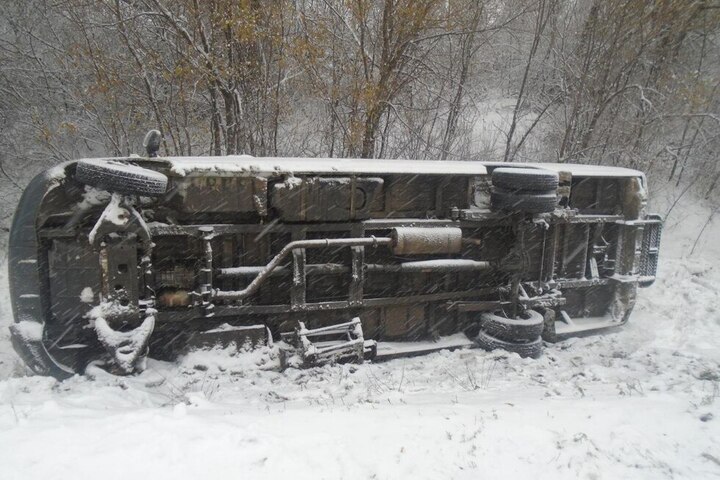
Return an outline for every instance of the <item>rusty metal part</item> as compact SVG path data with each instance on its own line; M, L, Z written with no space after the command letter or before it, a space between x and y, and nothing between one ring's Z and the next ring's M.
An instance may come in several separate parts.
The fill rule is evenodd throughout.
M185 290L167 290L158 295L157 302L159 306L172 308L175 307L186 307L192 305L192 299L189 292Z
M245 289L237 291L226 291L215 289L212 292L212 298L224 300L238 300L246 298L256 292L261 285L291 252L298 249L313 249L320 248L339 247L392 245L392 239L385 237L372 237L366 238L327 239L301 240L291 242L286 245L265 267L251 282Z
M462 246L462 229L455 227L427 228L423 227L397 227L392 230L391 236L393 240L393 253L397 255L418 254L453 254L460 253Z
M424 305L420 304L411 304L407 305L392 305L385 308L383 312L382 325L382 339L399 339L405 337L419 337L420 332L426 329L426 314Z

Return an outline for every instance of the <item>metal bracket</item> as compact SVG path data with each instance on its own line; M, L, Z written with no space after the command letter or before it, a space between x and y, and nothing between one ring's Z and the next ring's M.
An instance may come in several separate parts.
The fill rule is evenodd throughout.
M356 317L349 322L313 329L308 329L303 322L298 322L298 326L295 331L283 335L283 339L294 347L294 351L281 350L281 364L283 368L294 366L310 367L335 362L362 363L366 355L366 351L371 355L376 352L376 345L374 341L365 341L360 319Z
M99 340L111 356L115 366L121 373L128 374L137 369L147 353L149 341L155 326L154 293L145 282L148 298L140 302L137 284L139 274L146 277L152 275L151 255L153 246L149 230L142 216L134 207L129 197L114 193L88 236L89 244L98 251L103 285L102 303L90 312L90 318L94 320L94 328ZM130 331L120 331L113 328L110 324L137 325L139 312L144 317L140 325ZM140 249L140 263L137 262L138 245ZM145 311L141 313L141 303Z
M110 201L103 211L100 217L89 234L88 238L90 243L95 249L99 249L105 236L114 233L135 234L139 237L140 242L144 249L144 254L149 256L151 250L153 246L149 229L141 215L134 207L128 198L115 192L111 197Z

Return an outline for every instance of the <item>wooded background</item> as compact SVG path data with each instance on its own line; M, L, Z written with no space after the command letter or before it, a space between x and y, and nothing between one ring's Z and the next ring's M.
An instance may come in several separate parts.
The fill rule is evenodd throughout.
M653 184L667 184L718 203L720 128L720 0L215 0L1 0L0 17L0 222L7 231L19 193L35 173L64 160L88 156L112 156L143 152L141 141L147 129L158 128L164 135L162 155L227 155L342 157L571 162L627 166L648 171Z

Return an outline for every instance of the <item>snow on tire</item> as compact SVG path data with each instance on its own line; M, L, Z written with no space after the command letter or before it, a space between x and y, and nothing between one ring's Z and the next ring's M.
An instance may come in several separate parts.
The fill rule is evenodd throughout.
M500 340L512 342L530 341L536 339L542 334L544 326L544 316L535 310L527 310L521 313L517 319L509 319L497 313L483 313L481 316L481 321L480 325L482 330L493 337Z
M515 192L497 187L493 187L491 194L491 208L495 210L500 210L513 212L538 213L552 212L555 208L557 203L557 195L555 191L538 192L528 193Z
M167 189L168 178L164 174L134 165L112 160L79 160L77 164L75 178L79 182L111 192L132 195L155 196L163 195Z
M515 353L524 358L539 358L542 353L542 339L539 337L532 341L523 343L503 341L492 336L485 332L481 329L480 333L474 338L474 342L483 349L489 351L500 349Z
M527 168L512 168L502 167L494 169L491 176L492 184L497 187L512 191L533 192L545 192L558 189L559 177L557 173L548 170Z

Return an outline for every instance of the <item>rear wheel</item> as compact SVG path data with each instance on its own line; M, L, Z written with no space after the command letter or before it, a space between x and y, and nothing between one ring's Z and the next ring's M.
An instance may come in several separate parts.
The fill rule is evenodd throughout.
M482 314L480 326L483 331L494 338L505 341L514 342L532 341L538 338L542 334L544 326L544 319L542 314L533 310L527 310L519 315L517 319L511 319L506 317L500 312Z
M515 353L524 358L539 358L542 353L542 339L539 337L531 341L521 343L504 341L496 338L481 330L474 340L480 347L488 351L500 349Z

